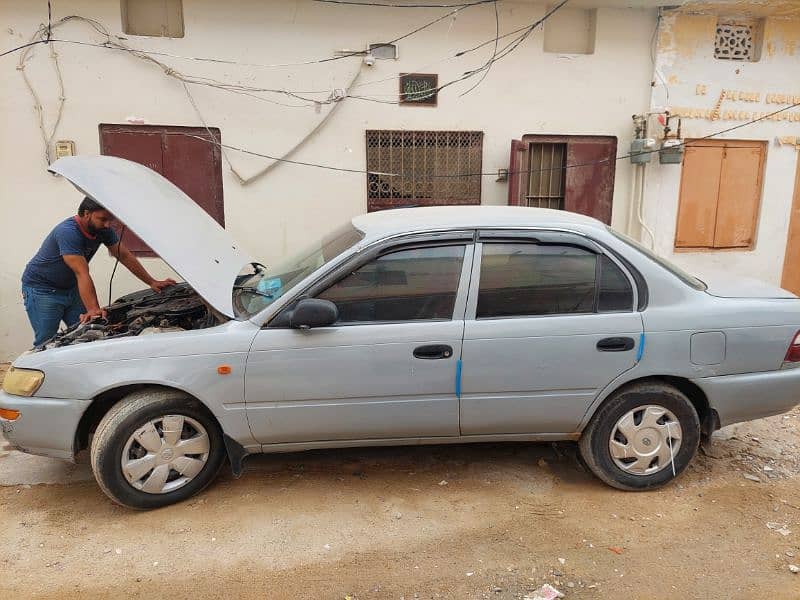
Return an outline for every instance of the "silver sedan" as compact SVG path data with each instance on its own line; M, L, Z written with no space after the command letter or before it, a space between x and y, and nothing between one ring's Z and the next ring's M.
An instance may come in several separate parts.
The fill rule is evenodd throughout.
M51 168L114 213L186 280L162 295L138 291L108 306L108 319L68 329L14 361L0 394L0 423L7 440L23 451L68 459L87 447L99 486L116 502L134 508L153 508L189 498L211 482L227 457L237 476L247 454L338 447L479 442L576 440L587 467L607 484L627 491L654 488L669 482L688 466L702 438L723 425L785 412L797 404L800 381L800 301L785 290L745 280L699 281L595 220L568 212L512 207L459 207L404 209L359 216L300 253L274 265L262 266L175 186L144 166L108 156L59 159Z

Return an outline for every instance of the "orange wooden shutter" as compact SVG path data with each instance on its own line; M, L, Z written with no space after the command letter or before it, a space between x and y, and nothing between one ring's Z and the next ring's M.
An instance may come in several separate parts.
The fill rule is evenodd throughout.
M800 294L800 156L798 156L792 205L790 216L788 236L783 268L782 287L796 294Z
M760 142L757 146L735 147L725 146L724 151L719 188L714 247L723 248L750 247L753 242L761 192L761 176L764 147Z
M711 248L714 244L716 215L722 165L723 147L688 146L685 152L682 170L675 246L679 248Z

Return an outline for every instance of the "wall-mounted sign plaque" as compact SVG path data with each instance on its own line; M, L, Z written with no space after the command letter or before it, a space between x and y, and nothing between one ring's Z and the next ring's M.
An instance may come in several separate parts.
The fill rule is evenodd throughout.
M427 74L407 73L401 75L399 80L400 84L400 104L413 104L431 106L437 106L438 80L438 74Z

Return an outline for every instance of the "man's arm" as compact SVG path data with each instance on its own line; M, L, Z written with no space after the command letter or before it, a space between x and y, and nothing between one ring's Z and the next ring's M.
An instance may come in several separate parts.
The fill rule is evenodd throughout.
M80 255L63 255L62 258L69 268L75 273L80 297L87 312L81 315L81 322L86 322L97 316L105 318L106 314L105 310L101 309L99 303L95 287L89 272L89 266L84 256Z
M155 291L159 292L164 288L176 283L173 279L157 280L150 275L138 259L120 241L108 247L110 255L118 259L121 263L136 277Z

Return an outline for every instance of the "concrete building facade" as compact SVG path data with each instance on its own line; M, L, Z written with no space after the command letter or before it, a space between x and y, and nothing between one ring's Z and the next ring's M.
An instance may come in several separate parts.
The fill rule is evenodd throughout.
M747 119L745 115L785 107L767 94L800 95L788 73L800 73L796 48L798 15L785 3L686 3L679 11L660 8L665 2L645 0L571 0L511 48L520 35L559 5L523 0L507 0L441 8L396 8L298 0L215 2L211 0L61 0L53 2L51 42L0 58L0 110L4 124L0 154L0 360L12 358L30 345L31 335L20 297L20 274L50 228L74 212L81 197L68 183L47 173L46 167L59 153L112 154L140 160L168 176L229 229L249 252L267 265L365 210L433 203L527 204L571 209L596 215L693 271L717 266L780 283L798 151L789 140L800 124L793 120L767 121L727 134L726 139L764 141L764 172L753 241L746 249L676 249L675 241L681 193L681 164L660 164L656 152L648 165L636 167L626 156L636 134L631 116L648 114L648 134L660 148L665 110L682 118L681 138L701 137ZM10 0L0 5L3 49L28 42L47 22L46 3ZM759 36L758 61L713 58L719 17L750 18ZM113 261L102 252L90 265L104 303ZM142 286L123 269L114 277L113 298ZM172 273L158 258L141 255L154 276ZM731 91L715 116L701 110L714 109L722 89ZM761 99L745 101L745 94L758 92Z

